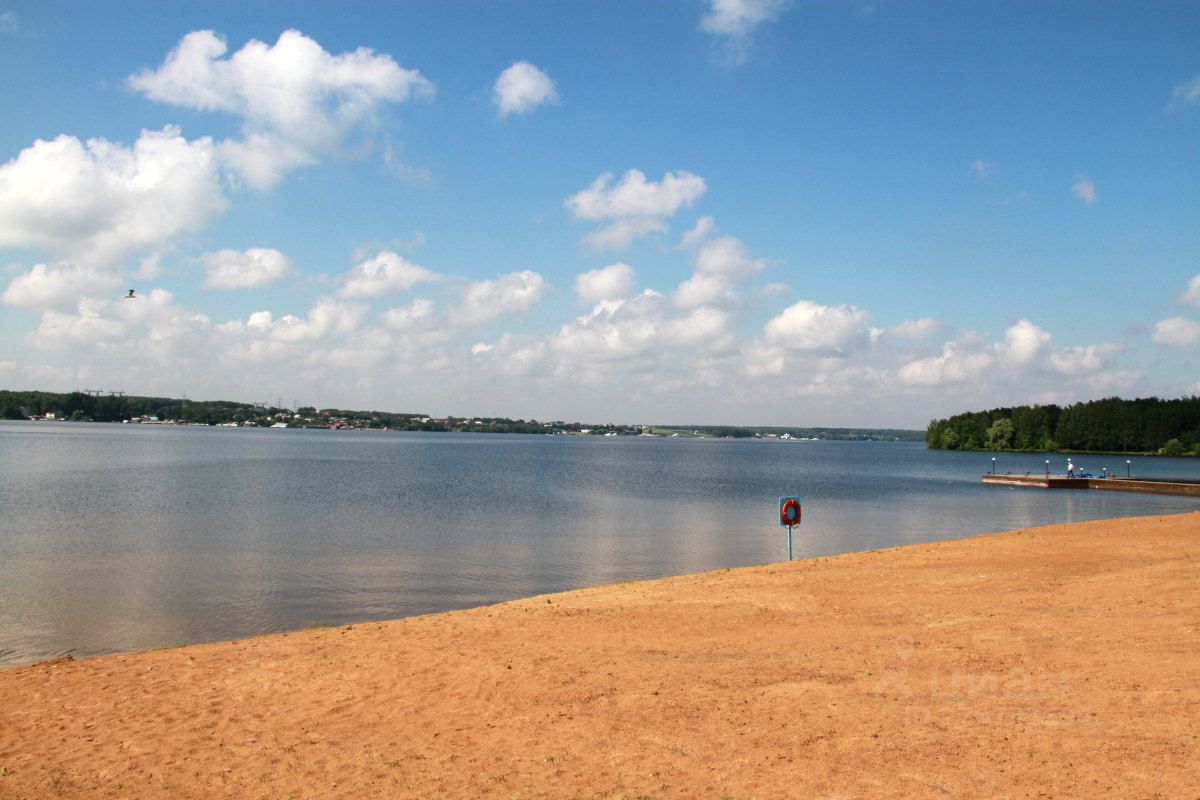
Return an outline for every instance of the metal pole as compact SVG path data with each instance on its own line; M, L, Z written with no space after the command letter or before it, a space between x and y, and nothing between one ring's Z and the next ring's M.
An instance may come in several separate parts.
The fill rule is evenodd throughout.
M1127 465L1127 479L1130 478L1130 460L1127 459L1126 463Z
M1046 477L1048 478L1049 476L1049 467L1050 461L1047 459L1045 462Z
M995 474L996 458L992 456L991 462L992 460L992 469L991 471L994 476Z
M793 525L789 524L788 528L789 532L788 541L788 550L789 562L793 560L793 546L792 533Z

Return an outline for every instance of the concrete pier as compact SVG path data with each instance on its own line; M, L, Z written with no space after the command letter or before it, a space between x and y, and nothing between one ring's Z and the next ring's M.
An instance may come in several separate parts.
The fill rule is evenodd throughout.
M1072 478L1056 475L1046 475L983 474L982 483L994 485L1052 489L1091 489L1159 494L1192 496L1200 498L1200 483L1167 482L1125 478Z

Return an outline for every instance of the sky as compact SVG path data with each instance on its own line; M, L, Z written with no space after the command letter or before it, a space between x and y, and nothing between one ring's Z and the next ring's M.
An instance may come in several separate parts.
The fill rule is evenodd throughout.
M606 422L923 428L931 418L1004 405L1200 393L1200 7L1193 2L901 2L897 0L679 0L651 2L70 2L0 2L0 388L86 390L449 415Z

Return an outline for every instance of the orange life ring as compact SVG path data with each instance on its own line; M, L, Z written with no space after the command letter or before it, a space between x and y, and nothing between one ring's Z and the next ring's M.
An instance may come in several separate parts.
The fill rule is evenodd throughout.
M799 524L801 519L801 504L794 498L788 498L783 504L780 509L781 523L785 525L792 525ZM795 516L794 520L789 516L789 510L794 507L795 509Z

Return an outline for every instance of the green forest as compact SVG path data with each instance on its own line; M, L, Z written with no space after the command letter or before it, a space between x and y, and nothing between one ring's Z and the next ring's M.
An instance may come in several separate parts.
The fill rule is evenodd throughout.
M1200 397L1166 400L1154 397L1129 400L1113 397L1061 407L1056 405L1020 406L965 413L929 422L925 438L927 447L933 449L966 450L1070 451L1160 453L1170 455L1200 454Z

